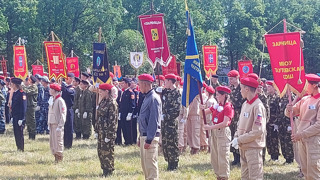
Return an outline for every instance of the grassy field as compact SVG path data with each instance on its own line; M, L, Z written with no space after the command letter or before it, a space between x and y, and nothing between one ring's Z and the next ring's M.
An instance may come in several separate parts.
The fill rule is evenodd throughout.
M100 179L102 172L100 168L96 147L96 139L91 139L86 141L82 140L74 141L73 148L64 152L64 161L59 164L54 164L54 158L50 152L48 135L38 135L35 142L28 140L25 132L25 152L17 152L12 131L12 127L8 126L6 134L0 136L0 179ZM211 179L216 179L210 164L210 155L206 153L202 153L192 156L187 153L180 157L179 170L172 172L166 172L167 165L162 155L159 158L160 179L188 179L192 180ZM124 147L120 146L116 146L115 151L115 173L107 179L128 179L132 180L137 179L144 179L140 163L139 150L137 146ZM299 179L295 176L298 174L297 164L287 165L283 165L284 159L282 158L277 162L267 162L271 157L267 156L267 161L264 167L265 179L276 180L290 180ZM230 179L240 179L240 167L232 167L231 175Z

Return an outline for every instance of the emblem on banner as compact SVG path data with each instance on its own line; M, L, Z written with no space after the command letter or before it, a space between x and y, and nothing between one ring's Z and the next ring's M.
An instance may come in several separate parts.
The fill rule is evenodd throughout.
M138 69L143 63L143 52L130 52L130 64L133 68Z
M154 41L155 41L159 40L158 31L158 29L151 29L152 39Z
M247 74L249 71L249 67L248 66L244 66L243 68L243 72Z

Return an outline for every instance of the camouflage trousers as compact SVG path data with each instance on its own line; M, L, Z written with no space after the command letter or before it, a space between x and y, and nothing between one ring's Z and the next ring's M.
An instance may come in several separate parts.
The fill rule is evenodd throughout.
M231 140L233 140L235 133L237 130L237 126L239 118L239 116L240 110L239 112L235 111L234 116L234 118L233 118L231 123L229 127L231 132ZM235 154L240 154L239 151L239 149L236 149L231 146L230 148L230 152L237 153Z
M169 126L170 125L163 124L161 129L162 143L163 153L165 160L169 163L178 163L179 161L179 157L178 138L178 129L177 125L173 125Z
M28 133L34 135L36 134L36 126L35 111L35 107L27 107L26 114L25 119L26 117L26 122Z
M0 107L0 133L4 133L5 131L5 108L4 107Z
M294 158L293 143L291 139L291 132L293 131L288 131L288 125L284 122L283 123L279 125L279 137L281 150L282 154L286 160L293 160Z
M271 157L271 158L275 157L276 159L279 155L279 132L274 130L274 126L273 126L269 123L267 123L266 128L267 132L266 141L266 145L268 153Z
M48 128L48 109L46 108L41 107L39 111L36 111L36 115L38 112L40 115L40 117L38 121L37 122L37 133L43 134L45 132L49 133Z
M82 112L80 116L81 126L81 134L85 135L90 136L92 132L92 113L88 113L87 116L88 117L84 119L82 116L83 116L83 114Z
M114 170L114 149L115 141L116 140L112 139L107 143L105 141L105 136L100 133L98 133L98 145L97 149L98 155L100 161L101 167L101 169L106 170L109 172L115 171Z

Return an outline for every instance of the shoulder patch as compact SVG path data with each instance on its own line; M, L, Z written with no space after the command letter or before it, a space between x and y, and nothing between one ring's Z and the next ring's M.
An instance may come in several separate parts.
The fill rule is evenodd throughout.
M258 114L257 117L257 118L255 122L256 125L261 126L262 122L262 114Z

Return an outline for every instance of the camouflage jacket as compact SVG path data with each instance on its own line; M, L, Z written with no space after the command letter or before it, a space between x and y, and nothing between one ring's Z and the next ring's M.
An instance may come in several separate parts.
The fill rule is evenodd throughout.
M278 95L276 94L272 95L268 95L269 106L270 110L270 116L269 123L273 124L276 123L277 123L278 119L278 115L280 110L279 103L280 99Z
M281 98L279 102L279 112L278 117L279 121L279 125L289 126L291 125L290 122L290 117L289 119L286 115L285 117L285 111L286 107L289 102L289 100L287 96L285 96ZM291 97L294 99L294 96Z
M234 106L235 113L240 113L242 105L243 104L245 100L242 98L240 85L239 84L236 88L233 86L231 86L231 90L232 90L230 97L231 101L232 101L232 105Z
M267 95L263 94L265 93L261 93L257 95L259 96L259 98L263 104L266 110L267 114L267 119L266 117L268 123L270 116L270 111L268 99Z
M162 96L162 100L163 104L162 106L162 110L164 117L164 123L166 123L166 121L175 121L176 119L179 115L181 104L181 95L178 89L170 90L172 89L163 89Z
M73 108L74 110L79 109L79 103L80 95L82 91L78 85L75 89L74 103Z
M38 93L38 89L37 85L33 84L34 85L27 86L23 86L23 90L26 94L27 98L27 107L36 107L38 105L37 100L39 95Z
M92 105L92 92L87 89L82 91L81 91L79 99L79 108L78 106L80 114L81 114L85 113L83 112L92 113L93 110Z
M102 99L97 109L97 114L98 120L96 124L96 128L99 134L102 134L104 138L105 137L109 139L115 139L117 129L118 115L118 106L115 100L113 100L110 98L106 99Z

